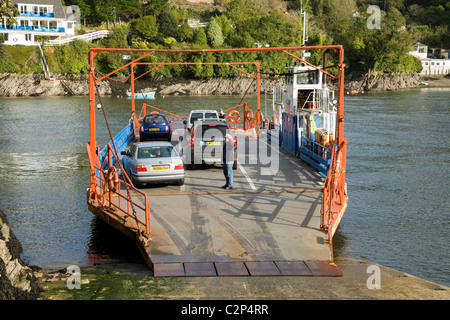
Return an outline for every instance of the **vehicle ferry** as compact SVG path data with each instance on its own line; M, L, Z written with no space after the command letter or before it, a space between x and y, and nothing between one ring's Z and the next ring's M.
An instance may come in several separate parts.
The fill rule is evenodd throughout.
M87 191L88 208L98 217L134 240L155 277L180 276L281 276L285 275L310 276L342 276L333 259L332 239L348 204L347 190L345 182L346 156L346 140L344 136L344 77L343 48L336 45L268 48L205 49L197 50L121 49L90 49L89 59L90 115L90 134L87 148L91 168L90 185ZM132 82L136 79L133 69L141 63L163 67L172 63L164 62L145 63L141 60L152 53L156 58L159 52L178 52L199 54L260 51L266 53L283 52L297 62L285 68L286 82L284 88L273 88L273 115L272 119L261 119L260 65L258 61L247 61L223 63L203 63L228 65L255 79L257 90L256 108L244 102L226 109L225 121L232 132L237 152L237 166L232 189L223 189L224 175L221 164L198 164L194 170L189 170L183 165L184 183L136 186L123 167L123 156L133 156L129 148L140 141L140 124L147 113L163 113L169 118L172 133L171 144L182 154L186 147L195 147L195 142L186 128L186 116L177 115L158 107L144 103L138 114L133 92L131 92L131 120L119 133L114 133L108 128L111 141L105 146L99 146L96 141L95 111L97 99L106 121L106 106L96 94L98 82L112 75L115 71L96 80L94 66L95 54L101 51L118 51L131 52L141 55L119 69L130 66ZM315 66L296 55L307 50L321 50L324 54L323 66ZM327 55L332 50L338 57L338 75L327 72ZM221 143L215 141L203 149L213 153L221 151ZM327 79L337 81L337 96L327 87ZM247 64L255 65L256 73L252 74L242 69ZM160 168L172 169L161 161ZM203 64L190 62L178 63L173 64ZM153 171L152 166L144 169Z

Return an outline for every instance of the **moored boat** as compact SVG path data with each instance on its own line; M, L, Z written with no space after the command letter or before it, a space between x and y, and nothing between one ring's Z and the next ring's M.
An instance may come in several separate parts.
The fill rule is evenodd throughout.
M134 96L135 99L155 99L155 92L147 92L143 93L135 93ZM127 91L126 96L128 97L126 98L131 98L132 96L131 92Z

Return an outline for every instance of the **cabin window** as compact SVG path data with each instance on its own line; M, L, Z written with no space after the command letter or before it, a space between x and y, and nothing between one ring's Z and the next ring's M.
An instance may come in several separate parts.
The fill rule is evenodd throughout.
M309 72L299 72L297 75L297 84L316 84L318 83L317 76L317 72L313 71Z
M290 70L286 70L286 74L285 79L287 85L292 85L293 83L293 78L292 69L288 69Z
M32 41L32 37L33 39L32 34L25 34L25 40L28 41Z

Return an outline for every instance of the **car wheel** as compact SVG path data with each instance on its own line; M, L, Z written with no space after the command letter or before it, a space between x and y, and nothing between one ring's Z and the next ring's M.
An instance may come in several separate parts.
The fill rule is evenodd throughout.
M131 169L130 172L127 173L132 183L135 188L138 188L139 184L135 181L135 178L134 180L131 173Z
M185 181L183 178L182 180L178 181L177 184L179 186L180 186L184 185Z

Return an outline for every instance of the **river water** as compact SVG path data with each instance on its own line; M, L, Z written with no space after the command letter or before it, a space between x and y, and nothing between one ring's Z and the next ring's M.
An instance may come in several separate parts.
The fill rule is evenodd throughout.
M361 256L380 264L445 285L450 286L449 214L449 184L450 144L447 138L450 133L450 89L437 89L426 88L407 91L350 96L345 97L345 135L348 140L347 177L349 206L334 238L335 254L349 258ZM28 97L24 98L0 98L0 207L6 214L13 230L23 245L22 257L26 262L44 267L66 266L70 264L83 265L115 259L140 261L140 256L133 243L98 220L87 210L86 191L89 181L89 165L86 152L86 143L89 137L87 97ZM239 104L241 97L168 97L155 99L154 105L178 114L186 114L193 108L221 108ZM109 97L103 99L112 132L117 133L130 118L129 100ZM109 140L102 112L97 112L97 140L102 146ZM251 97L249 103L254 106L255 97Z

